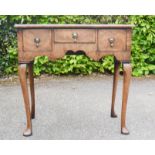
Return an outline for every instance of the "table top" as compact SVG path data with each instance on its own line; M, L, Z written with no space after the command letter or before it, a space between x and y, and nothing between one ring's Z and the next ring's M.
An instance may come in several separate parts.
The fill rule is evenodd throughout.
M130 28L134 27L134 25L126 24L15 24L15 28L27 29L28 28Z

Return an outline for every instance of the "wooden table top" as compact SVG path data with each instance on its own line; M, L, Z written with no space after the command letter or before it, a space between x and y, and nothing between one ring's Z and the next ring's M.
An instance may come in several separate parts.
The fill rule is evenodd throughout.
M134 27L134 25L124 24L15 24L15 28L20 28L24 29L31 28L130 28Z

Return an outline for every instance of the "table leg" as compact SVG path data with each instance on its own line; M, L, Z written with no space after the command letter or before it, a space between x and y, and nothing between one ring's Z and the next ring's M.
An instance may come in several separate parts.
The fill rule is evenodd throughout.
M121 120L121 133L124 134L129 134L129 132L127 128L126 127L126 115L127 103L129 88L131 76L132 70L131 64L127 62L123 62L123 77L124 75L123 84L123 90L122 105Z
M29 63L28 66L28 70L29 76L30 86L31 100L31 117L32 119L35 118L35 94L34 85L33 70L33 63Z
M116 113L115 112L115 102L117 87L119 75L119 71L120 63L117 59L116 61L116 58L114 58L114 71L113 84L112 97L111 112L111 117L117 117Z
M26 128L23 134L24 136L28 136L32 135L32 126L31 122L30 107L29 96L28 92L27 77L26 72L27 74L26 70L27 64L19 64L18 68L19 76L20 81L23 95L25 107L27 122Z

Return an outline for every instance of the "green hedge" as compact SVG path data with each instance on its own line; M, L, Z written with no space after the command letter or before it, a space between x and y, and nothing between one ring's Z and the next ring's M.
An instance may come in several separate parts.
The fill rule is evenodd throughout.
M8 75L17 73L17 46L16 31L14 28L14 24L21 23L32 23L47 24L51 23L60 24L71 24L76 23L80 24L84 23L93 24L103 24L101 23L108 24L112 23L115 24L136 24L133 30L132 45L132 63L133 69L132 76L139 76L151 74L155 74L155 16L100 16L96 15L92 16L32 16L26 15L28 16L0 16L0 76ZM104 73L105 71L110 73L113 72L114 67L113 66L113 58L110 56L103 58L100 62L96 62L87 57L83 55L77 55L79 56L71 55L66 55L65 57L59 60L53 62L49 61L47 57L37 57L34 62L35 64L34 71L35 75L39 75L43 73L52 74L90 74L93 72L99 72Z

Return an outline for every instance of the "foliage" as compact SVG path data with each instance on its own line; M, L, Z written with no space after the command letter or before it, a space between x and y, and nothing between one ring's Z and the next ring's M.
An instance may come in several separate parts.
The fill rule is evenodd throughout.
M53 62L48 60L48 57L38 57L35 59L34 66L34 71L36 75L40 75L42 73L54 74L58 75L63 74L69 74L67 73L74 74L90 74L93 72L99 72L104 73L105 70L110 72L113 71L114 68L112 64L113 64L113 58L109 56L104 59L103 58L100 62L94 61L91 59L83 55L77 55L79 56L73 55L67 55L63 58Z
M131 23L136 24L136 27L134 28L133 35L132 54L133 73L134 76L146 75L151 74L155 74L155 16L131 16Z
M82 24L82 23L95 24L103 23L108 24L112 23L119 24L134 24L136 25L133 30L132 55L133 76L138 76L150 74L155 74L155 16L100 16L98 15L92 16L35 16L25 15L27 16L0 16L0 76L5 75L13 74L17 73L17 46L16 31L14 28L14 24L21 23L32 23L47 24L51 23L60 24L71 24L75 23ZM100 62L96 62L87 57L83 55L66 55L65 57L56 61L49 61L47 57L37 57L35 60L35 66L34 71L35 75L39 75L43 73L52 74L90 74L93 72L99 72L103 73L108 71L109 72L113 72L114 67L113 66L113 58L110 56L103 58Z

